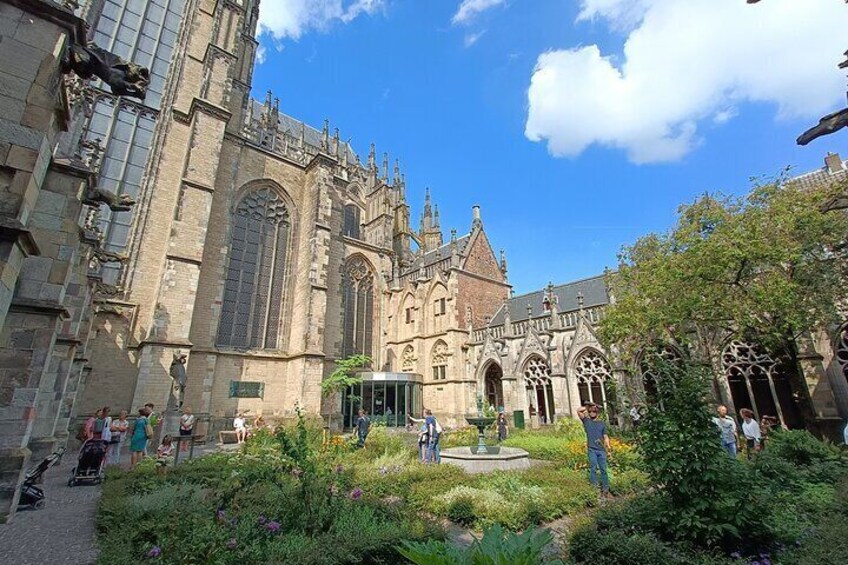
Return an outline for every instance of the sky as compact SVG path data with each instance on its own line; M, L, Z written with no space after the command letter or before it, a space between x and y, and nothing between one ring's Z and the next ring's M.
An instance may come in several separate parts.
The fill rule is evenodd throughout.
M838 132L799 148L794 139L826 113L845 107L846 77L837 67L847 46L848 8L842 0L767 0L751 6L743 0L261 0L259 29L260 53L254 73L254 97L262 99L269 88L280 100L282 111L319 128L326 117L365 161L370 143L402 164L414 228L418 227L425 187L430 187L447 238L452 228L468 233L474 203L480 205L485 229L496 252L506 250L509 279L517 294L602 273L605 267L615 268L618 250L647 233L667 230L674 224L678 207L705 192L747 193L753 177L774 177L789 165L798 173L820 168L828 151L848 157L848 132Z

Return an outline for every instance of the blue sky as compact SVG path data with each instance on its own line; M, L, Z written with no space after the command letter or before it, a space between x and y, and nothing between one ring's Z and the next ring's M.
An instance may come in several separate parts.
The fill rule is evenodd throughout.
M265 54L254 75L254 96L261 99L269 88L280 98L282 110L319 128L326 117L365 159L370 141L401 162L416 228L426 186L440 208L443 229L469 230L472 204L481 204L484 224L495 249L506 249L510 280L517 293L593 275L615 266L618 249L644 234L669 228L679 205L706 191L745 193L751 176L773 175L789 164L799 172L819 168L828 150L848 156L845 133L833 135L798 148L793 140L825 111L844 104L844 79L837 69L844 33L835 33L837 40L823 38L822 25L846 29L848 10L840 0L804 0L804 15L792 14L794 0L774 0L750 7L740 0L338 0L263 0L261 43Z

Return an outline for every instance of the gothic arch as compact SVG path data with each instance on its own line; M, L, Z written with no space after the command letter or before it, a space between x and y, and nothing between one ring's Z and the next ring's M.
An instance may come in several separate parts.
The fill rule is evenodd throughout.
M641 381L642 391L648 403L659 403L661 409L662 405L658 397L658 384L661 377L657 372L656 361L677 365L681 364L684 358L679 349L666 343L657 343L644 347L637 354L635 364Z
M576 355L572 364L572 371L578 387L580 404L582 405L588 402L600 405L611 416L614 409L614 401L610 385L613 381L612 368L606 357L599 351L592 347L586 347Z
M750 408L758 420L766 415L778 417L785 426L791 428L803 427L803 420L794 398L788 376L781 360L774 358L756 344L738 339L730 339L723 350L721 358L723 371L728 384L735 409Z
M848 379L848 323L844 323L838 330L835 337L833 350L836 363L839 368L840 372L847 381Z
M411 291L407 291L401 295L398 303L398 307L396 321L397 339L401 340L414 335L415 324L417 323L417 315L415 294ZM412 317L412 322L407 322L407 308L411 308L410 314Z
M360 254L354 254L345 261L342 276L342 309L343 315L342 334L342 356L347 357L356 354L363 354L373 358L375 326L375 274L373 267L366 257Z
M552 423L555 416L555 408L550 366L545 358L538 354L531 354L522 365L529 417L538 416L541 423Z
M415 355L414 349L412 345L407 345L403 350L401 356L401 361L400 359L401 366L400 368L401 372L411 373L415 373L415 367L417 359Z
M284 306L290 268L290 254L294 232L290 202L280 186L273 182L255 181L242 188L232 210L228 253L221 310L215 344L222 347L273 349L281 349Z
M450 297L447 286L441 281L437 275L427 292L424 306L420 311L425 323L425 333L430 334L437 333L445 329L446 325L445 321L448 317L448 312L447 301ZM445 302L437 302L443 298Z
M430 361L432 369L432 377L434 381L443 381L447 379L447 373L449 361L449 352L447 343L443 340L439 339L435 343L431 351Z
M482 389L484 392L484 398L488 405L495 407L496 409L505 408L502 378L503 380L503 369L498 361L490 360L483 365L481 373L482 377Z

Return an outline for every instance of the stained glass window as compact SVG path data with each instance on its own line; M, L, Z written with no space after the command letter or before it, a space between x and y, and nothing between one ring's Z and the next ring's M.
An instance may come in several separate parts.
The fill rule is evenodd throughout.
M218 345L246 348L257 348L278 349L282 307L285 290L286 264L290 232L289 214L280 196L268 187L249 193L241 201L234 212L229 257L217 339Z

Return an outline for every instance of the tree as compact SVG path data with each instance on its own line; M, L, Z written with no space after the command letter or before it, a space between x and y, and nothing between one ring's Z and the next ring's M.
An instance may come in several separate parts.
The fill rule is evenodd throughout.
M370 366L372 360L367 355L357 354L336 361L336 369L325 379L321 383L321 387L322 395L326 397L343 391L362 382L361 377L357 376L357 371Z
M719 194L705 194L691 204L680 208L677 225L665 234L649 234L621 252L619 270L607 276L614 300L601 323L599 335L607 345L615 345L625 357L633 358L644 345L653 342L667 342L691 354L693 361L712 366L716 374L722 368L716 354L729 334L753 340L778 357L787 358L794 369L793 390L803 398L808 395L797 364L796 338L809 330L838 322L838 305L845 300L846 262L848 215L828 205L844 193L846 182L809 189L782 177L773 182L755 185L746 197L730 197ZM811 407L808 402L805 411L809 421Z

